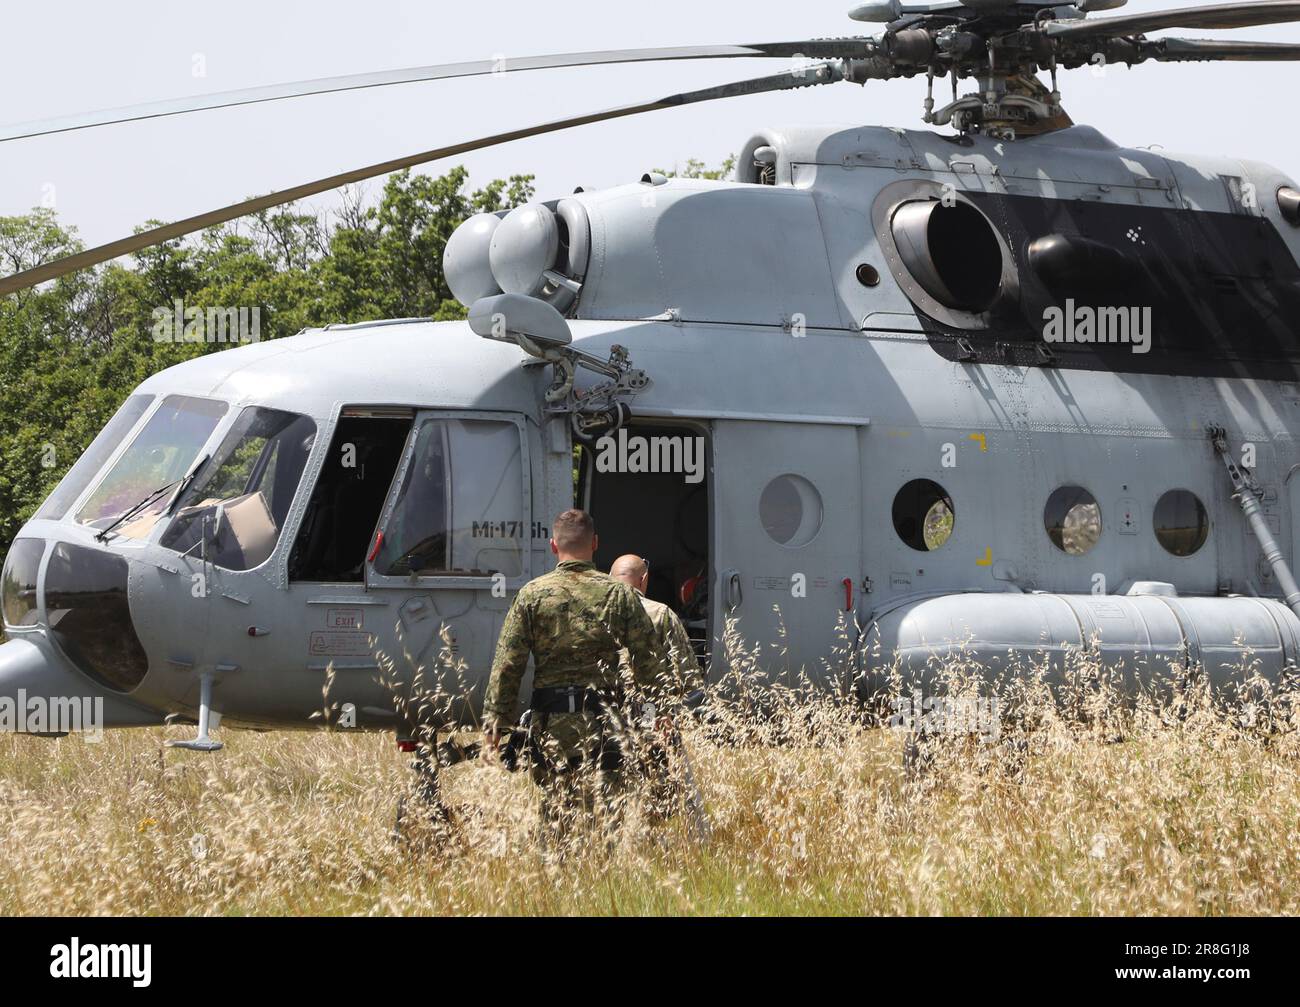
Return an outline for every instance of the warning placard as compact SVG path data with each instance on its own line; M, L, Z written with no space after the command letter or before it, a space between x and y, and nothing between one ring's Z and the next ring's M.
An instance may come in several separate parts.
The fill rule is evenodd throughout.
M310 634L309 655L314 656L340 657L347 656L371 656L373 641L372 635L364 631L346 630L327 630L325 631L314 631Z

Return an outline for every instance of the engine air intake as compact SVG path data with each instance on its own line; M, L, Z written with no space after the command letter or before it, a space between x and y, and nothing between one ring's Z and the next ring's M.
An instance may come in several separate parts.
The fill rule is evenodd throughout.
M925 292L945 307L959 311L982 312L991 307L1000 294L1003 262L1001 246L991 223L977 208L961 200L948 206L940 200L906 202L894 212L891 227L896 247L904 266Z

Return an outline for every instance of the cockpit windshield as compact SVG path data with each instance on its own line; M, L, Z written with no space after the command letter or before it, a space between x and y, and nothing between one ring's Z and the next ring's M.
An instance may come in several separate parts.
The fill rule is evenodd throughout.
M128 398L65 475L55 490L34 515L37 519L57 520L62 518L103 467L105 463L134 427L153 402L153 395L135 394Z
M224 402L196 397L175 395L166 397L75 516L78 523L103 530L160 487L175 483L185 476L228 408ZM142 538L156 523L167 504L170 494L163 493L114 530L115 534L130 538Z

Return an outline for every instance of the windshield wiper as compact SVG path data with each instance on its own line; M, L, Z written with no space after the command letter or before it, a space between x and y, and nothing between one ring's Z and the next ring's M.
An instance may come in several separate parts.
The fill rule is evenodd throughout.
M102 542L106 541L108 534L123 523L138 513L181 480L177 479L170 482L152 491L141 500L119 516L95 535L96 540Z
M180 484L164 509L163 516L169 516L174 512L180 501L211 456L204 454L191 468L189 472L180 480Z
M166 513L170 514L171 508L180 497L201 468L211 456L205 455L182 477L171 481L152 491L95 535L96 541L105 542L109 533L155 501L175 485L179 484L174 497L170 500Z

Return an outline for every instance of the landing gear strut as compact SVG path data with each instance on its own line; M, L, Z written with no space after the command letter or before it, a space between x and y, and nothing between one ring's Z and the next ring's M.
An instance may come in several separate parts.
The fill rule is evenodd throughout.
M1216 453L1224 464L1233 490L1233 494L1254 534L1265 559L1270 565L1287 605L1300 617L1300 589L1263 515L1259 500L1262 492L1251 470L1236 462L1231 453L1224 428L1210 425L1207 431Z
M411 823L423 819L441 841L453 823L451 812L443 798L439 774L440 764L436 754L436 734L431 743L423 743L406 750L413 751L416 757L410 765L416 774L416 782L411 791L399 797L392 836L399 842L407 842Z

